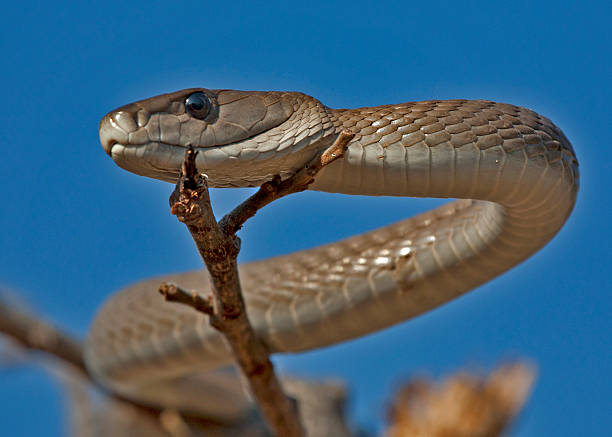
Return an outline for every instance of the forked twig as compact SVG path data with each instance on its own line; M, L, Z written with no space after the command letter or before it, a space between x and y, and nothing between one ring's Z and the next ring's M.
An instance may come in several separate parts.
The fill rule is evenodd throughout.
M171 212L187 226L212 279L213 299L208 299L189 292L173 284L162 284L159 291L170 301L188 305L210 316L211 325L224 335L231 347L237 362L248 380L253 394L268 424L278 437L302 437L304 433L295 404L284 395L270 359L268 348L258 337L249 322L240 285L236 259L240 249L240 240L235 234L250 217L254 216L260 208L286 195L307 189L322 168L344 155L348 144L355 134L343 130L330 148L316 156L294 175L283 181L278 176L263 184L257 192L217 223L211 207L206 177L198 173L195 164L196 152L190 147L186 152L179 180L170 198Z
M343 130L332 145L322 153L317 155L308 163L292 176L284 180L277 176L261 185L257 192L239 205L221 219L219 224L225 233L232 234L237 232L247 220L255 215L257 211L273 201L290 194L306 190L314 181L316 174L324 167L343 156L350 140L355 136L351 131Z

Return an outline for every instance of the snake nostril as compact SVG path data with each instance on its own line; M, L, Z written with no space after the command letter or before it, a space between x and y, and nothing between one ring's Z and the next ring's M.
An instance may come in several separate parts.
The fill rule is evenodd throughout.
M150 118L150 114L147 111L143 110L139 110L136 115L138 127L144 127L148 122Z

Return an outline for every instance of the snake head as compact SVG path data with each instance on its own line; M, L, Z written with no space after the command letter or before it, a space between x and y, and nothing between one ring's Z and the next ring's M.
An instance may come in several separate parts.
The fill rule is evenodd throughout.
M306 159L299 154L289 159L284 156L311 143L311 136L302 135L302 145L295 141L287 148L287 132L293 131L292 137L294 141L299 133L296 127L307 122L304 118L304 108L314 119L320 112L326 115L327 109L314 98L296 92L268 92L225 90L212 90L201 88L191 88L139 101L121 107L105 115L99 126L100 140L105 151L121 167L134 173L170 182L175 182L184 158L185 148L192 145L199 152L196 162L199 171L208 174L210 186L255 186L274 175L284 172L288 173ZM282 162L271 163L279 158Z

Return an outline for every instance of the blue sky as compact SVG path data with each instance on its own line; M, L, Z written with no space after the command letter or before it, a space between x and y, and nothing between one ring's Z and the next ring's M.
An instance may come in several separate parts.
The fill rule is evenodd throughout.
M494 1L470 2L320 2L315 0L301 3L239 2L65 2L63 6L50 2L6 3L0 18L2 104L0 108L1 157L0 282L23 296L36 310L75 333L83 336L97 308L109 293L133 281L162 273L199 268L200 261L185 230L168 212L170 185L132 175L116 167L99 146L97 127L100 118L111 109L137 99L192 86L219 88L304 91L332 107L352 107L437 98L484 98L529 107L556 121L573 143L581 165L581 187L575 211L559 235L527 262L462 298L417 319L356 341L319 351L275 359L281 369L307 376L344 378L352 392L351 419L375 431L383 420L386 403L397 383L418 372L439 376L460 368L487 369L506 358L527 357L539 366L539 380L514 435L608 435L612 427L612 352L610 264L612 144L610 105L611 51L610 2ZM242 262L317 245L390 223L436 205L439 201L383 198L371 199L306 192L283 200L261 212L240 234L243 241ZM14 436L63 435L61 391L44 373L29 367L0 370L0 427ZM236 204L247 191L214 191L214 207L219 214ZM342 228L325 226L331 220L343 223Z

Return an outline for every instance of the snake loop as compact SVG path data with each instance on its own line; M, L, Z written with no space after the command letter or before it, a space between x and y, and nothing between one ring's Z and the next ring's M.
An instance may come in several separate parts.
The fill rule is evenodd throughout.
M445 303L504 272L537 251L559 231L573 208L578 188L578 165L574 150L562 131L547 119L525 108L480 100L425 101L354 109L332 109L303 93L189 89L133 103L106 114L99 127L102 146L118 165L137 174L175 182L187 145L199 149L197 167L208 175L210 187L255 187L277 175L290 176L316 153L328 147L344 128L355 132L344 157L321 170L310 189L347 194L449 198L459 199L425 214L332 244L241 266L241 278L249 317L255 329L274 352L299 351L337 343L404 321ZM93 324L86 347L86 360L91 372L112 389L140 401L222 417L240 413L235 398L221 402L222 380L218 375L208 379L209 403L195 390L194 377L201 383L206 377L185 376L231 362L231 352L203 316L181 306L165 304L155 291L162 280L207 293L207 274L201 271L155 278L126 288L107 302ZM211 106L200 119L185 109L186 98L202 95Z

